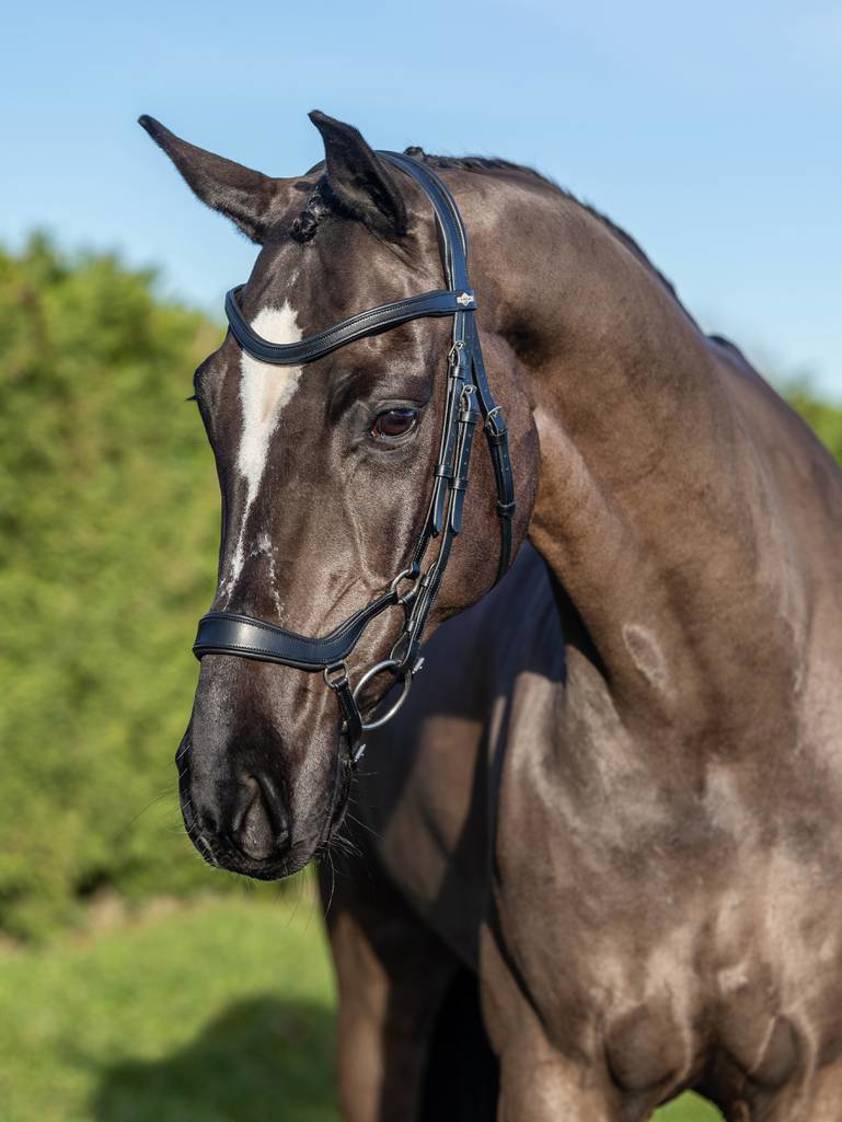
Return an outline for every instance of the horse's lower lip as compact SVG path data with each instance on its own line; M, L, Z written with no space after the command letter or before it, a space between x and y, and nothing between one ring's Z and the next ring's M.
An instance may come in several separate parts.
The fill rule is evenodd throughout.
M316 850L315 843L297 842L281 860L256 861L247 857L235 849L222 848L217 845L213 845L203 838L202 843L196 846L203 858L215 867L253 879L268 881L278 881L293 875L299 871L310 861Z
M225 866L228 870L250 878L265 881L277 881L288 878L302 869L310 860L312 856L312 851L303 853L297 856L292 852L281 862L260 863L236 857L234 862Z

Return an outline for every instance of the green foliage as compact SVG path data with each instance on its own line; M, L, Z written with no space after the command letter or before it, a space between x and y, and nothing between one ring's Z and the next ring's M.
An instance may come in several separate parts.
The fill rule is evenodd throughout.
M178 891L209 877L178 829L173 756L189 714L196 671L189 649L196 618L212 596L218 528L218 494L210 455L194 404L185 404L195 364L214 347L219 331L193 311L155 299L153 274L127 270L111 255L67 259L37 235L18 259L0 251L0 599L0 767L4 805L0 823L0 926L13 933L41 934L71 915L76 900L106 883L130 893ZM166 791L164 807L152 801Z
M320 920L310 900L295 890L274 903L260 899L219 901L190 906L171 915L101 932L94 940L59 940L42 947L0 952L0 1114L4 1122L255 1122L259 1119L283 1119L292 1122L337 1122L332 1069L333 1037L333 986Z
M783 391L788 401L803 417L838 461L842 465L842 408L819 399L812 389L808 379L803 378L790 382Z

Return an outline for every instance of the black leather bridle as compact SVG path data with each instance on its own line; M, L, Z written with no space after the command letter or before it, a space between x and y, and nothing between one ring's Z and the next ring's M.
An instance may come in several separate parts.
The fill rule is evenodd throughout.
M512 520L515 508L513 480L505 421L491 393L484 365L476 321L476 301L468 279L467 240L461 217L447 186L428 166L403 153L379 152L379 156L418 183L435 210L448 289L432 291L364 311L297 342L277 345L259 336L243 317L238 301L239 287L228 292L224 303L231 333L245 352L262 362L280 365L298 365L313 362L347 343L425 316L453 316L452 346L449 353L447 389L438 460L426 519L408 564L382 593L326 636L311 639L254 617L227 611L208 612L200 621L193 650L199 660L208 654L228 654L285 665L306 671L320 671L338 699L351 760L356 763L363 751L362 734L385 723L399 710L423 661L418 655L424 630L447 564L454 539L460 531L475 426L482 420L495 475L501 544L496 581L506 573L511 558ZM369 668L352 689L345 664L370 621L395 604L402 605L406 621L388 659ZM372 677L389 670L402 685L402 694L385 714L365 724L356 700ZM436 555L424 571L421 565L433 538L439 541Z

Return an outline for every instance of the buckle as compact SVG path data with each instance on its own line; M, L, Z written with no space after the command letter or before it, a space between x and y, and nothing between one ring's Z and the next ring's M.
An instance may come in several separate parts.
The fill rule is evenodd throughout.
M460 403L460 409L459 420L461 424L475 424L479 421L480 411L476 403L475 388L469 384L463 387Z
M323 677L326 684L329 688L335 691L341 690L348 685L347 667L344 661L339 662L328 666L323 669Z
M401 571L393 580L390 585L390 590L395 596L397 605L405 606L410 600L414 598L417 592L421 576L420 567L416 565ZM411 587L403 594L398 594L398 587L403 580L408 580L413 582Z
M507 428L501 407L495 405L486 416L484 426L487 433L492 437L498 439L507 435Z
M465 349L465 344L463 340L457 340L452 345L448 354L448 364L453 367L458 366L461 359L461 352Z

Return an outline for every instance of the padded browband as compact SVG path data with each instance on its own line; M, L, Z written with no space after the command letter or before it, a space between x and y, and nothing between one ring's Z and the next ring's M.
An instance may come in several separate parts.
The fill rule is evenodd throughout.
M231 332L244 350L259 360L275 365L298 365L312 362L357 339L370 336L418 318L450 316L457 312L476 309L474 293L467 289L463 291L437 290L382 305L356 314L322 331L296 342L285 344L270 343L255 332L244 317L238 303L238 296L243 286L239 286L226 293L225 308Z
M303 670L315 671L340 662L349 655L369 622L383 611L397 602L397 593L390 588L340 625L336 630L321 638L305 637L252 617L230 612L211 612L201 618L193 650L199 659L208 654L234 654L262 661L276 662Z

